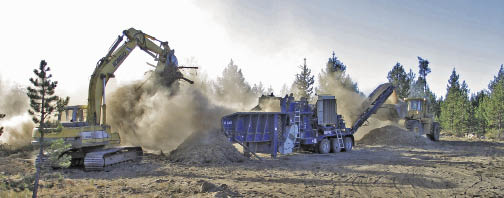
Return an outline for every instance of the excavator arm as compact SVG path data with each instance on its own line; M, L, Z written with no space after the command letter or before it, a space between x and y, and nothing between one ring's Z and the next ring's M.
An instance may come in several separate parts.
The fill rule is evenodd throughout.
M133 28L131 28L123 31L123 35L118 36L118 38L114 43L105 57L104 57L99 60L90 80L88 98L88 105L87 122L91 125L98 125L107 123L106 121L105 87L109 79L114 77L115 72L129 55L137 46L142 50L152 56L157 62L155 74L163 76L164 75L171 75L164 84L170 85L175 81L181 79L185 80L192 84L192 81L184 78L178 69L178 62L173 50L170 49L167 42L160 41L154 37ZM127 40L120 46L119 45L125 36ZM159 42L158 46L155 42Z

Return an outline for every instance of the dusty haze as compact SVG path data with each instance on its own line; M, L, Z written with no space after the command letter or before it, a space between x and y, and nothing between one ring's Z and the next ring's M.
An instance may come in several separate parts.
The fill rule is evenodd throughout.
M6 117L0 121L0 126L4 126L4 132L0 138L0 144L6 144L10 145L13 149L21 147L30 144L31 140L31 136L34 125L31 119L31 116L28 115L27 111L29 107L29 100L25 93L23 88L14 84L9 83L4 81L0 78L0 114L6 114Z
M358 93L353 90L353 82L351 78L343 73L322 71L319 75L319 88L317 91L318 94L323 94L334 95L337 100L337 113L343 115L343 118L346 122L346 127L351 127L361 114L368 106L362 104L368 99L363 95ZM395 125L395 123L380 116L373 115L368 120L354 135L356 140L359 140L371 130L389 125Z
M150 78L145 81L137 82L117 88L117 90L110 95L108 105L108 122L112 127L113 130L120 133L122 143L128 145L141 146L145 149L150 150L161 150L166 153L174 149L178 146L188 137L194 132L205 133L212 131L220 130L220 120L222 116L236 111L245 110L236 107L251 106L236 99L233 90L229 91L222 90L216 93L213 88L213 82L207 81L204 77L199 77L195 75L189 75L187 76L196 82L192 85L182 82L180 84L180 89L167 88L158 84L154 78ZM207 141L204 138L197 141ZM231 99L223 101L219 99ZM179 90L174 93L173 90ZM207 137L203 135L200 137Z

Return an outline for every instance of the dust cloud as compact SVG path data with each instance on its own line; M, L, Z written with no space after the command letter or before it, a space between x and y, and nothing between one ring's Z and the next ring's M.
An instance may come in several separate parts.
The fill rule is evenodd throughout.
M276 97L272 95L262 95L258 100L258 105L253 108L252 111L269 112L280 112L281 110L281 97Z
M216 147L224 145L215 144L215 138L208 133L220 130L220 120L222 116L244 109L238 108L246 106L242 101L232 101L234 96L233 89L227 92L222 90L218 92L214 89L214 82L207 80L204 73L201 78L196 75L185 75L196 82L192 85L182 82L170 87L165 87L154 78L149 78L145 80L118 87L116 91L112 93L108 100L108 122L111 126L113 131L119 132L122 144L140 146L147 150L169 152L175 149L184 142L184 146L178 149L189 149L188 145L192 145L191 149L197 150L199 145L209 145L211 141ZM229 99L222 101L223 97ZM187 138L192 135L192 138Z
M337 113L343 115L344 120L347 122L348 127L356 121L359 116L365 109L361 104L367 99L363 95L353 90L353 83L349 76L345 76L344 73L338 72L330 72L322 71L319 75L319 88L316 92L320 95L335 95L337 102Z
M141 82L133 83L119 88L112 94L108 103L109 117L109 123L112 127L112 129L119 132L123 143L137 146L141 146L146 149L159 150L171 150L176 147L194 131L218 127L220 121L220 115L224 115L228 111L221 107L212 104L204 94L197 89L188 86L181 89L175 94L170 89L156 84L154 80L149 80L140 87Z
M322 71L319 75L319 88L316 92L320 95L334 95L337 100L337 113L343 115L343 119L346 121L347 127L351 127L353 124L364 111L368 107L367 102L367 97L360 93L356 93L354 86L355 84L349 76L339 72L332 72ZM359 140L373 129L380 128L389 125L396 125L395 119L391 119L390 112L394 112L396 110L390 110L380 113L383 110L379 110L379 113L370 117L366 123L361 127L357 131L354 136L357 141ZM392 103L395 101L387 101Z
M7 148L12 149L16 149L30 144L32 138L31 137L34 126L30 116L27 114L23 115L19 115L12 117L6 118L0 122L0 126L4 126L4 132L0 138L0 144L8 144Z
M34 126L34 125L27 111L29 107L29 100L25 93L23 88L19 86L0 80L0 113L6 115L0 122L0 126L4 126L4 132L0 138L0 144L7 144L9 148L14 149L30 144L31 140L31 136Z

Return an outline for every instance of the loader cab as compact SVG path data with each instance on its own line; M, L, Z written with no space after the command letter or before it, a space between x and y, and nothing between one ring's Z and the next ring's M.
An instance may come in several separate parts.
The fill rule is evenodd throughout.
M408 107L408 117L413 118L419 117L423 117L425 115L423 115L427 107L426 106L426 99L424 98L405 98L406 103L407 101Z

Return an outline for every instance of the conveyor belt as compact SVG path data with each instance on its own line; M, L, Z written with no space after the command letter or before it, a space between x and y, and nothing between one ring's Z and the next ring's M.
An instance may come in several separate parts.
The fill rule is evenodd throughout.
M390 83L384 83L379 86L370 94L368 98L363 104L363 105L367 106L366 110L364 111L354 123L351 129L351 132L354 133L358 130L358 128L362 126L367 119L378 110L378 108L382 106L390 95L392 94L394 90L394 86Z

